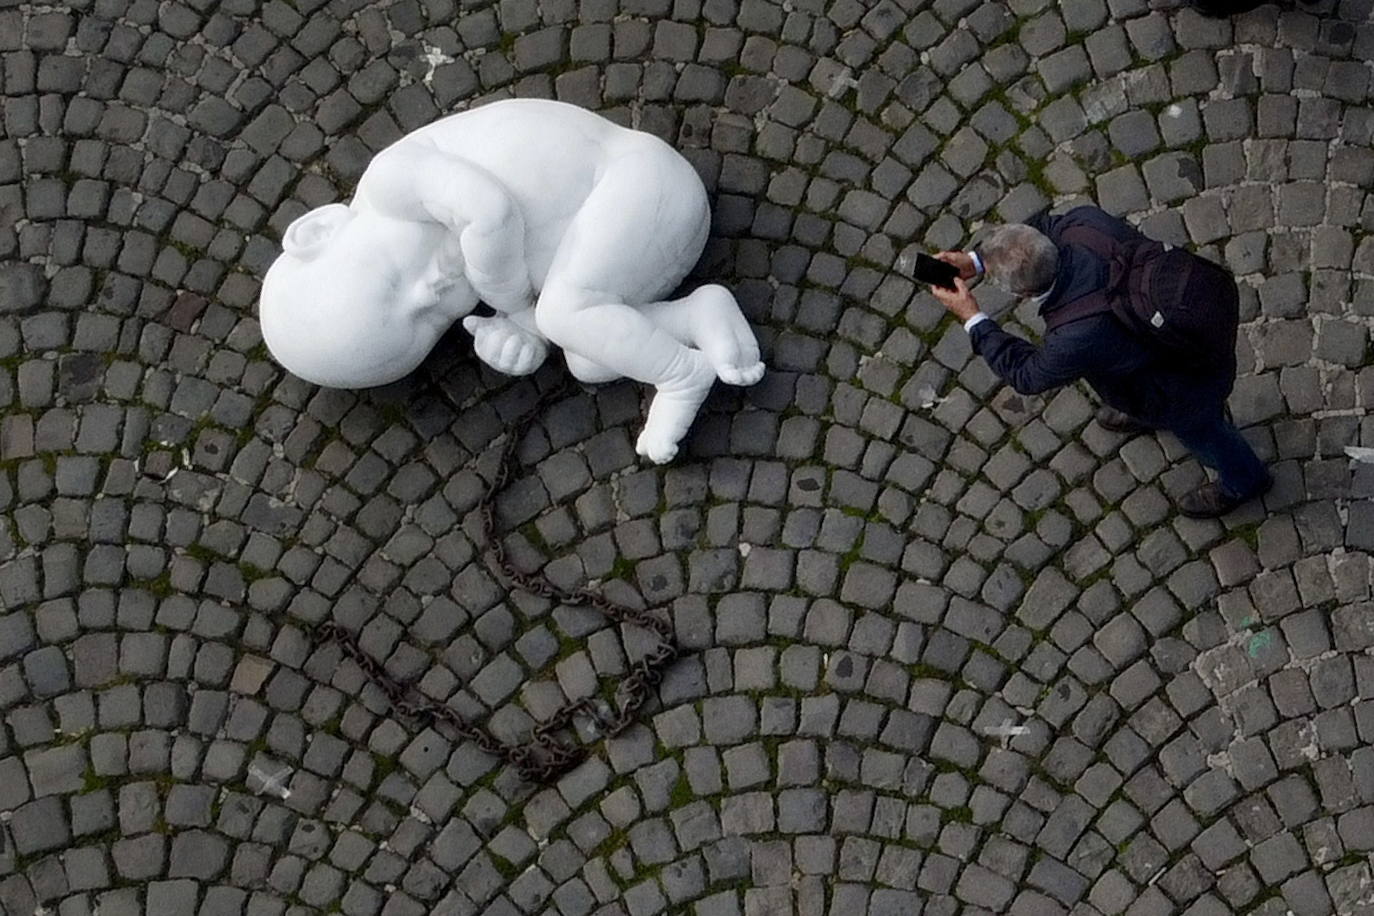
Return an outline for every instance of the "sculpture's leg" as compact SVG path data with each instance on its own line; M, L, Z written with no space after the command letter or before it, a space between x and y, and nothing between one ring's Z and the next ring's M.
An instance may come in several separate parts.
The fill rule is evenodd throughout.
M619 374L573 353L564 351L564 355L566 363L571 374L579 381L586 383L597 384L613 381L621 377Z
M694 321L676 321L686 310L671 306L655 312L663 327L638 307L624 304L656 302L678 284L699 256L709 229L709 206L702 183L686 160L661 144L645 143L639 151L620 154L602 176L567 229L550 266L535 308L540 333L569 352L608 371L653 385L657 389L636 451L658 463L671 460L717 376L717 359L733 378L728 346L714 347L712 358L683 341L720 337L702 334ZM708 291L700 301L733 304L733 298Z
M763 376L765 366L761 361L757 339L730 291L719 284L707 284L680 299L652 303L641 308L645 316L683 343L701 350L713 367L721 381L734 385L753 385Z
M721 285L704 285L683 298L652 303L636 307L656 325L670 334L681 344L700 350L714 368L719 379L727 384L752 385L761 378L765 368L759 357L757 339L730 291ZM601 383L621 378L619 374L573 353L564 353L570 371L580 382Z
M540 295L536 316L542 333L569 354L615 374L653 385L656 390L643 431L636 444L637 452L657 463L670 462L676 455L679 444L716 379L716 371L701 351L683 345L672 334L656 325L638 309L621 303L607 302L587 292L546 285Z

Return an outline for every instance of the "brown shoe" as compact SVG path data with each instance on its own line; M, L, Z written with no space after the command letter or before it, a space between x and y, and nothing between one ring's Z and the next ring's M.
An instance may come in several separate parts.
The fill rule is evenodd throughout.
M1183 515L1195 519L1217 518L1225 515L1253 499L1261 497L1273 487L1273 478L1269 475L1263 485L1253 494L1243 497L1238 497L1227 494L1217 482L1209 482L1182 496L1178 501L1178 506Z
M1110 431L1129 434L1148 432L1155 428L1151 425L1138 420L1123 412L1104 405L1096 411L1096 421L1104 428Z

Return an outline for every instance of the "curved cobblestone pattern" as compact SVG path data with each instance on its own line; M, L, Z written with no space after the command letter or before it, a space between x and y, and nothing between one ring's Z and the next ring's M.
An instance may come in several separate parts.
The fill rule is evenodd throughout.
M1374 476L1344 448L1374 445L1368 343L1374 304L1372 3L1346 0L1217 20L1147 1L504 0L495 5L434 0L79 0L60 6L0 4L0 405L0 908L9 913L675 913L1356 914L1374 909L1374 607L1370 602ZM254 315L256 291L286 223L307 208L344 197L375 150L442 113L505 95L560 97L660 135L685 151L714 192L714 235L698 274L729 283L760 331L772 371L755 389L716 392L678 465L644 468L632 452L643 392L628 383L585 390L560 404L522 447L523 474L500 506L509 546L523 566L669 608L690 657L675 666L646 720L554 787L527 786L469 747L400 724L336 648L312 648L308 626L329 617L362 631L363 645L426 693L515 735L570 695L610 689L636 644L588 613L509 593L483 565L476 505L506 423L563 372L513 382L482 369L456 333L405 383L359 394L315 389L269 362ZM1172 439L1106 434L1080 389L1027 399L1001 387L934 301L903 276L911 252L958 245L980 224L1087 199L1230 265L1242 280L1241 377L1231 407L1279 479L1267 500L1216 523L1177 518L1169 501L1202 477Z

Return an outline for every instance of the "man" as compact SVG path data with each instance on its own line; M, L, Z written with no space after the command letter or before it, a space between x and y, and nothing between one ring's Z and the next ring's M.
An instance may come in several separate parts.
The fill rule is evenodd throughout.
M1157 429L1169 430L1219 477L1182 496L1178 504L1183 514L1196 518L1218 517L1269 491L1273 477L1225 414L1225 402L1235 381L1234 335L1229 335L1230 350L1209 360L1184 361L1131 328L1109 309L1099 309L1056 326L1055 313L1106 289L1112 269L1107 260L1084 245L1064 241L1065 233L1082 239L1085 229L1128 244L1143 237L1128 224L1095 207L1080 207L1060 216L1041 214L1027 224L998 227L975 252L941 252L937 257L959 269L954 291L933 286L931 291L970 333L973 348L1003 380L1021 394L1034 395L1084 378L1105 403L1096 418L1107 429L1128 433ZM1050 327L1039 347L1006 332L982 312L965 282L984 273L1010 293L1033 301Z

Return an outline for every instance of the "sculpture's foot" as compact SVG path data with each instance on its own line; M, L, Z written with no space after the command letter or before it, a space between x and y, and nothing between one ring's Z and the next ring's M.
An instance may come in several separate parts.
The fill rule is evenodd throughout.
M761 379L765 370L754 333L729 290L717 284L708 284L692 292L686 299L691 310L692 335L693 341L713 367L718 378L727 384L739 386L753 385Z
M650 406L645 426L636 443L636 453L658 464L670 462L677 456L680 441L686 434L717 377L717 370L701 352L683 347L683 357L687 364L686 371L679 374L682 380L663 384L657 387Z

